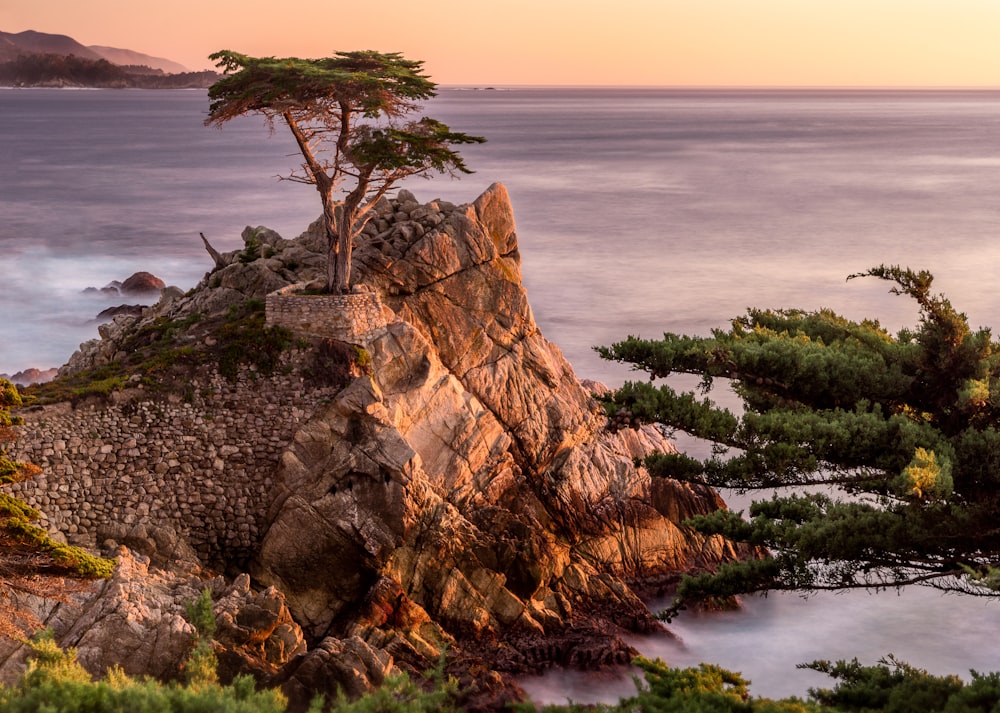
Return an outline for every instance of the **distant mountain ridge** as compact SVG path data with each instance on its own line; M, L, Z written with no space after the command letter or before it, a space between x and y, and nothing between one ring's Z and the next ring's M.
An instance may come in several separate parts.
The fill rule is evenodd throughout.
M27 54L48 54L64 56L73 55L79 58L93 60L105 59L113 64L123 66L147 66L171 74L185 73L189 71L185 66L171 60L152 56L132 50L100 46L86 46L66 35L45 33L31 30L18 33L8 33L0 31L0 62L9 62Z

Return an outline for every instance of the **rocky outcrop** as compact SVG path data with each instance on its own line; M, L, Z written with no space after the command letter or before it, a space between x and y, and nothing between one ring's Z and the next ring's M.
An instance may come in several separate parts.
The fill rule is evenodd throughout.
M677 483L655 481L632 460L650 451L673 449L655 428L610 433L604 416L558 349L539 332L521 284L514 220L505 189L496 184L473 204L452 210L420 205L404 192L392 208L394 222L357 251L358 279L379 293L394 316L387 331L369 342L373 375L355 381L298 432L278 472L272 522L254 564L254 577L283 591L298 621L312 638L361 636L413 664L433 658L439 641L455 641L456 651L488 641L512 671L548 664L594 664L628 660L631 651L618 636L625 631L650 631L658 626L626 583L675 576L681 571L711 565L735 554L722 540L704 540L679 525L683 518L722 505L713 493ZM565 635L579 626L589 630L585 648Z
M49 369L28 368L10 375L4 374L0 374L0 378L6 379L16 385L27 386L33 384L45 383L52 380L58 374L58 369L53 368Z
M206 588L212 592L217 625L215 648L220 660L220 674L225 680L240 672L250 672L265 680L307 649L300 628L293 620L280 593L272 589L254 591L246 574L228 584L222 576L206 577L194 559L174 559L152 568L148 558L123 547L112 553L118 561L111 579L95 582L61 602L35 598L23 603L44 626L51 628L62 645L77 648L78 659L90 672L101 673L116 665L132 676L150 675L166 681L181 677L181 664L191 651L196 633L185 617L185 610ZM23 669L26 647L8 639L0 639L0 682L11 683Z
M202 488L226 518L225 473L238 469L242 480L269 484L254 495L253 540L241 542L253 578L237 580L244 599L256 596L248 584L274 594L268 602L243 604L243 621L280 622L254 655L296 651L295 625L309 648L277 674L296 699L334 679L354 692L379 681L394 666L419 670L434 664L446 644L453 672L478 685L482 700L496 700L511 674L555 664L589 667L625 662L635 653L625 642L626 634L660 629L634 589L668 586L682 572L716 565L739 554L721 538L704 538L683 527L682 519L723 506L712 490L651 477L636 461L651 450L671 450L671 443L654 427L611 432L602 411L561 354L538 330L522 284L514 216L505 188L497 183L470 205L420 204L407 190L382 203L355 250L355 281L381 300L385 326L364 335L364 372L337 393L293 401L303 411L276 430L269 443L280 445L278 458L256 458L244 448L213 442L212 475L198 476L197 464L172 486L170 462L148 475L159 498L201 498ZM244 231L245 250L213 257L216 267L190 295L171 294L139 316L118 316L63 369L69 372L119 359L124 337L154 320L223 311L232 304L323 275L325 239L318 224L292 242L262 227ZM209 399L194 394L175 407L186 412L177 423L198 424L197 438L210 439ZM192 525L173 521L170 508L145 508L128 524L188 533ZM152 413L151 396L140 392L104 406L130 414ZM53 434L53 425L84 422L66 417L46 421L49 441L86 442L86 434ZM308 392L317 377L291 367L288 377ZM42 449L46 469L59 468L60 451ZM130 471L130 486L148 494L143 471ZM320 349L323 341L304 334L299 349ZM71 479L87 469L85 463L61 471ZM279 596L290 618L274 610ZM47 417L28 413L29 427ZM260 643L260 634L233 639ZM112 442L97 452L119 453ZM224 549L199 555L225 558ZM156 447L173 452L169 438ZM95 532L110 523L94 521Z

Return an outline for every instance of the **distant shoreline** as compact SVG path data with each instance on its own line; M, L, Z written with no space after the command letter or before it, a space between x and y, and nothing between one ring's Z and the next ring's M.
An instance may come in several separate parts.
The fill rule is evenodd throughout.
M50 54L19 55L11 61L0 62L0 84L11 87L65 88L112 88L177 89L206 89L219 80L221 75L213 71L169 73L147 66L135 65L123 66L114 64L105 59L91 60L70 55L66 56Z

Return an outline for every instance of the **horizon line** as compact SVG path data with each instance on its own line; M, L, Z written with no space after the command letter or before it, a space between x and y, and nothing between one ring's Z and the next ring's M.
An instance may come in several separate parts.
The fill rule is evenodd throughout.
M500 83L456 83L442 82L437 84L437 88L481 91L513 89L639 89L724 91L737 91L741 90L754 91L1000 91L1000 84L942 85L920 85L916 84L886 85L853 85L849 84L803 85L762 84L758 85L714 84L610 84L540 83L536 84Z

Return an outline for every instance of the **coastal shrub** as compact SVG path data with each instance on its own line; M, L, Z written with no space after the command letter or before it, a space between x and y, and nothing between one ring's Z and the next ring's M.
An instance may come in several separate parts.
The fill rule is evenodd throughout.
M370 357L365 350L341 341L327 338L318 340L303 371L306 379L316 385L344 388L356 374L364 372L364 366L360 365L362 355L367 358L364 365L370 364Z
M372 361L371 354L364 348L358 345L353 345L355 354L354 359L354 363L363 373L370 374L371 372Z
M609 704L555 704L539 707L530 702L509 706L516 713L711 713L966 713L986 713L1000 709L1000 674L973 674L968 684L954 676L935 676L889 657L874 666L861 666L857 661L832 663L821 661L805 666L832 676L837 682L832 689L810 690L808 698L773 699L753 696L743 676L710 663L688 668L672 668L660 660L636 659L635 664L641 672L634 695ZM277 690L257 690L251 677L237 677L230 686L221 686L212 674L214 662L206 658L198 676L191 676L191 661L199 656L197 644L185 667L189 674L185 682L162 683L148 678L134 679L115 667L97 682L80 666L74 649L62 650L54 641L51 631L41 632L30 641L30 664L14 686L0 688L0 710L9 713L285 713L288 703ZM381 687L353 701L341 695L332 700L314 699L308 713L452 713L463 710L456 681L445 676L439 665L422 682L404 674L389 677ZM211 629L211 597L204 595L189 606L189 616L198 630L198 641L210 641L203 633Z
M239 258L240 262L245 263L249 263L254 261L261 257L261 243L255 230L246 240L244 250L240 253Z
M285 699L279 692L271 690L256 691L252 680L244 677L227 687L216 684L184 685L177 683L164 684L151 679L134 679L118 669L111 669L102 680L94 681L77 660L75 649L61 650L48 630L30 641L31 659L25 672L14 686L0 688L0 710L8 713L282 713L287 707Z
M95 396L106 397L115 391L122 389L126 383L126 378L122 375L116 375L107 378L89 382L77 388L73 389L73 395L74 399L81 399L90 396Z
M94 367L69 376L61 376L49 382L30 386L27 390L27 395L40 405L69 401L74 401L85 396L103 392L110 393L112 385L118 380L122 386L125 382L125 372L121 364L114 363ZM103 384L104 384L91 388L92 384Z
M5 455L0 455L0 479L3 479L15 474L18 470L17 465L14 461Z
M211 590L206 588L196 600L186 605L186 618L194 627L196 631L195 645L184 664L185 678L189 686L210 686L218 683L218 660L215 654L212 643L216 627Z
M22 405L22 400L20 392L14 384L8 380L4 379L0 379L0 410L5 410L18 407Z
M579 713L583 711L598 711L606 713L867 713L989 713L1000 710L1000 673L981 674L973 672L968 683L953 675L936 676L887 656L872 667L861 665L857 660L835 662L819 661L799 666L829 674L836 682L832 689L810 689L807 699L791 697L778 700L751 696L748 682L738 674L709 663L689 668L671 668L662 661L639 658L634 662L642 672L642 678L636 677L637 694L613 704L579 705L572 703L542 706L541 713ZM518 713L534 713L539 709L530 703L513 706Z
M241 364L254 365L260 373L267 375L272 374L280 360L280 354L293 344L291 332L281 327L267 327L264 300L253 299L230 308L224 324L216 331L217 343L215 349L220 373L231 381L235 381Z
M214 673L214 661L203 658L198 646L209 640L199 627L198 643L185 665L189 676L185 682L162 683L149 678L136 679L113 667L102 679L94 681L78 662L76 649L60 649L50 630L40 632L29 643L31 650L28 667L13 687L0 687L0 709L6 713L283 713L288 709L284 696L277 690L257 690L252 677L238 676L229 686L220 685ZM424 687L405 674L389 677L381 687L353 701L341 696L327 703L320 696L310 704L309 713L453 713L459 711L456 683L442 675L440 667L428 674L428 686ZM210 617L211 598L203 596L188 609L193 622L205 623L206 601ZM191 664L198 656L202 659L198 667ZM189 675L193 668L199 671L198 677Z

